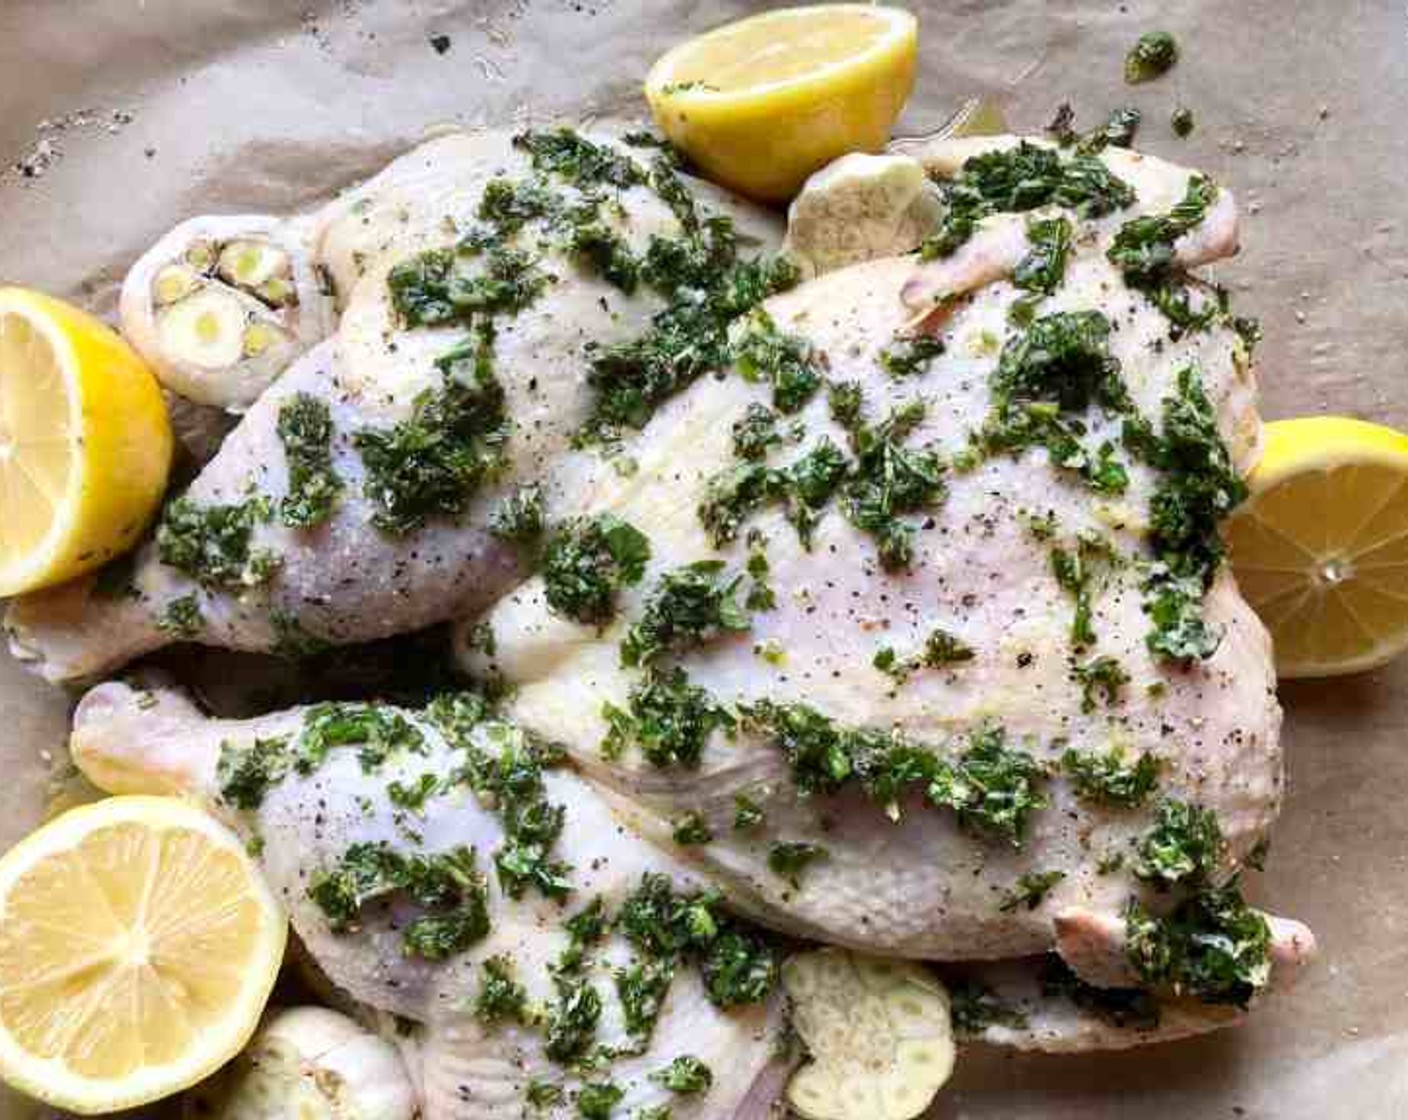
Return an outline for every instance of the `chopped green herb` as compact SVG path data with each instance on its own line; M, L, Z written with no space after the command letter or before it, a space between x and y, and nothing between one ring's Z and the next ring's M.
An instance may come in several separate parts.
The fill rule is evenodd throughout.
M1162 887L1185 883L1197 885L1211 881L1216 874L1225 851L1225 844L1215 811L1169 797L1158 804L1156 824L1138 843L1135 874Z
M768 855L768 867L776 874L787 879L795 889L800 887L800 880L803 872L814 862L826 859L828 854L826 849L818 845L802 841L781 841L771 844Z
M403 893L428 912L411 922L403 933L403 951L428 960L442 960L467 948L487 935L490 927L486 886L476 868L474 851L463 846L435 856L403 855L384 843L362 842L350 846L334 869L316 874L307 895L323 911L334 934L356 931L362 909L370 903L395 893Z
M594 1037L602 1008L600 995L592 985L585 980L557 978L558 996L548 1009L545 1032L545 1052L551 1061L565 1064L580 1058L586 1054Z
M737 831L746 831L754 829L765 822L765 813L761 806L745 794L736 794L734 799L735 809L733 824L733 829Z
M605 280L629 295L637 289L640 277L640 264L622 237L599 222L575 225L569 237L567 248Z
M488 527L491 533L502 539L522 544L536 541L543 533L545 524L544 499L541 487L536 484L526 484L502 500L491 514Z
M614 979L627 1031L636 1039L642 1041L648 1040L659 1017L674 976L675 964L669 959L633 963L629 968L615 970Z
M484 698L473 692L461 691L452 693L444 693L433 698L424 710L424 716L436 727L452 746L463 748L470 746L470 737L472 730L489 717L489 707Z
M672 838L676 844L686 846L707 844L713 840L713 833L706 818L697 811L689 811L673 823Z
M397 780L391 781L387 787L387 795L393 805L414 812L420 812L424 808L426 801L440 790L441 784L436 775L431 773L422 773L414 784L407 785Z
M1190 108L1179 106L1173 113L1170 120L1172 131L1180 138L1185 138L1193 133L1195 126L1195 116Z
M1079 154L1094 155L1108 146L1128 148L1132 145L1141 121L1141 114L1136 108L1124 107L1113 110L1104 125L1081 139L1076 149Z
M507 1022L523 1022L526 1017L527 992L515 978L512 958L501 955L486 959L481 966L479 987L474 1001L474 1015L483 1025L492 1026ZM533 1092L530 1086L530 1101Z
M706 1064L696 1057L689 1055L684 1055L674 1059L667 1067L650 1075L651 1079L657 1082L672 1092L684 1095L689 1095L707 1092L713 1081L712 1072Z
M875 539L881 566L888 571L904 570L912 563L914 527L901 516L933 507L945 498L944 465L936 452L928 448L907 448L902 442L924 418L924 405L916 400L891 412L878 426L860 425L851 436L857 460L853 476L845 487L845 511L851 523Z
M157 620L157 626L162 632L179 639L189 639L198 636L204 627L204 622L200 607L199 597L194 593L171 600Z
M880 367L892 378L897 379L919 375L925 372L933 359L943 354L945 349L942 340L935 336L919 334L899 337L888 347L881 351L878 357Z
M446 380L442 389L425 391L416 400L411 418L386 428L363 428L352 437L367 470L364 492L374 507L373 523L387 533L402 535L414 531L434 516L456 516L464 511L480 484L495 475L502 467L506 434L503 390L492 371L492 331L484 327L473 344L453 350L444 356Z
M627 666L647 665L662 652L705 642L721 634L747 630L750 624L746 610L735 601L735 593L742 578L740 574L726 575L724 561L704 560L666 572L647 598L642 618L630 628L621 644L621 662Z
M536 260L521 250L496 245L484 250L472 238L454 248L428 250L394 266L386 277L392 305L402 323L409 328L478 323L484 324L495 315L515 315L535 302L553 279L538 269ZM476 273L469 266L482 258L484 267Z
M610 1082L585 1083L576 1094L577 1114L587 1120L609 1120L616 1106L625 1095L624 1090Z
M646 174L633 160L609 147L589 141L571 129L561 128L556 130L526 131L513 137L513 145L530 156L534 169L543 173L556 175L583 189L606 186L624 189L644 183Z
M1116 745L1102 755L1068 748L1061 757L1061 767L1071 778L1077 795L1092 802L1126 808L1140 807L1157 786L1160 762L1154 754L1141 754L1136 760L1128 761L1124 749Z
M1160 1018L1158 1004L1153 994L1143 988L1098 988L1081 980L1058 955L1049 954L1043 963L1040 980L1043 998L1065 998L1081 1009L1117 1027L1139 1030L1150 1030L1157 1026Z
M166 505L156 536L159 557L162 563L177 569L207 588L239 591L269 582L279 563L277 556L268 549L251 549L251 536L255 526L270 519L270 505L266 498L254 497L242 503L225 505L203 505L184 495Z
M564 1092L561 1086L536 1078L530 1080L525 1092L526 1100L531 1107L541 1110L561 1103L564 1097Z
M884 647L876 653L871 664L902 684L915 671L923 667L937 668L959 664L973 659L976 655L973 649L948 631L941 629L936 629L929 634L922 652L901 660L891 647Z
M1136 84L1156 79L1168 71L1178 60L1178 49L1176 41L1170 33L1162 31L1144 33L1127 54L1124 65L1124 78L1127 83Z
M1079 651L1095 643L1096 637L1092 624L1093 602L1096 591L1095 582L1102 570L1118 562L1118 558L1107 539L1083 532L1078 538L1074 549L1053 548L1051 552L1052 569L1059 586L1074 598L1075 608L1070 634L1071 645Z
M649 539L632 525L607 513L591 519L573 522L557 532L547 546L544 559L543 574L547 604L560 614L586 624L606 624L614 614L616 594L621 587L639 582L650 556Z
M239 748L227 742L221 744L217 773L217 781L221 798L226 803L240 810L255 810L260 807L269 790L283 780L292 765L287 739L282 737L256 738L248 748Z
M1027 238L1031 247L1028 253L1018 264L1013 275L1013 284L1018 288L1041 295L1051 295L1062 282L1071 246L1072 229L1070 221L1062 216L1048 219L1032 220L1027 222Z
M280 517L284 524L300 528L309 528L327 521L343 485L333 467L331 453L333 426L330 409L326 403L307 393L296 393L285 399L280 408L276 430L283 445L288 471L288 493L280 505Z
M951 1019L954 1033L961 1037L973 1037L981 1034L992 1025L1019 1030L1027 1026L1027 1017L1000 1000L992 990L974 980L962 980L949 984Z
M1121 700L1123 687L1131 679L1118 660L1111 655L1104 655L1083 663L1071 663L1071 677L1080 685L1082 693L1082 711L1088 713L1096 711L1098 697L1108 706L1113 706Z
M1075 211L1081 218L1096 218L1133 204L1136 195L1130 186L1113 175L1098 158L1084 154L1065 159L1061 153L1023 141L1015 148L984 153L970 158L955 179L938 184L948 206L940 230L923 243L920 255L926 259L948 256L967 241L983 218L998 212L1025 212L1051 204Z
M1020 846L1027 821L1033 813L1047 805L1047 799L1036 788L1037 781L1045 776L1045 770L1029 753L1005 746L1005 735L1000 728L988 727L972 733L969 746L959 758L957 765L942 768L929 783L928 797L936 804L950 807L957 812L960 826L1008 840L1015 846Z
M315 656L333 647L330 641L305 629L297 616L280 608L270 606L269 621L275 636L271 652L280 657L294 660Z
M999 909L1003 912L1015 912L1022 908L1031 911L1041 905L1047 895L1054 886L1066 877L1066 873L1058 870L1043 872L1028 872L1020 876L1015 887L1002 899Z
M617 758L628 745L637 745L650 763L661 769L677 764L687 767L697 767L709 735L716 727L732 734L735 724L734 718L703 689L691 684L683 669L675 665L667 672L651 672L633 687L629 696L629 711L624 711L608 703L602 711L610 729L601 749L607 758Z
M372 705L325 703L312 706L306 711L295 766L300 774L308 775L320 766L332 748L352 745L359 746L359 762L364 773L370 773L378 768L395 752L402 750L417 754L426 754L426 744L422 732L398 712Z
M1124 912L1127 925L1126 955L1145 984L1181 996L1191 996L1212 1004L1229 1004L1244 1008L1270 978L1270 929L1264 916L1246 904L1235 884L1222 888L1205 887L1182 902L1166 917L1154 916L1132 899Z
M1212 180L1194 174L1189 180L1184 196L1167 214L1141 216L1122 225L1106 254L1111 262L1121 269L1128 284L1137 287L1151 287L1166 279L1175 267L1174 245L1177 239L1201 222L1219 192Z
M752 461L764 459L770 448L781 443L782 438L777 428L777 414L763 405L755 402L749 404L742 417L734 423L732 430L735 455L742 459Z
M774 387L774 404L779 411L790 415L802 408L821 385L824 360L802 336L781 333L770 316L759 308L750 314L732 348L734 360L743 376L750 381L766 381Z

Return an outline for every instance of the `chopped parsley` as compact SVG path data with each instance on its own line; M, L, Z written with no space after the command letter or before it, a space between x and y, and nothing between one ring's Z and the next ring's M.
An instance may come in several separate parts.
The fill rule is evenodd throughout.
M1075 606L1070 633L1071 646L1079 651L1095 643L1096 637L1092 623L1095 582L1102 570L1118 562L1118 557L1107 540L1089 533L1083 533L1078 537L1075 547L1069 550L1058 547L1051 549L1052 570L1058 585L1074 598Z
M1062 282L1071 246L1072 230L1071 223L1064 217L1049 218L1027 222L1027 238L1031 247L1028 253L1018 264L1013 275L1013 285L1038 295L1051 295Z
M971 237L979 222L990 214L1002 212L1024 212L1052 204L1075 211L1081 218L1096 218L1131 205L1135 200L1134 189L1113 175L1095 156L1078 154L1066 159L1062 153L1024 141L1014 148L983 153L968 159L955 179L938 184L948 206L941 227L920 247L923 259L949 256Z
M1121 226L1107 253L1108 259L1121 270L1127 283L1136 288L1152 288L1168 278L1176 266L1174 247L1175 241L1202 221L1209 207L1217 197L1218 189L1212 180L1194 174L1189 180L1183 197L1167 214L1138 216Z
M374 772L396 751L406 751L416 754L426 754L426 745L422 732L398 712L368 704L323 703L310 707L305 713L303 729L299 738L295 767L301 775L311 774L322 764L331 749L342 746L359 746L359 763L364 773Z
M282 737L255 738L248 748L239 748L227 742L222 743L217 769L217 781L221 799L227 804L240 810L256 810L261 806L269 790L283 780L292 764L288 740Z
M277 433L283 445L288 471L288 493L280 505L280 517L285 525L300 528L310 528L325 522L330 516L343 485L332 465L331 446L333 427L330 409L326 403L307 393L296 393L285 399L280 408L277 424Z
M891 676L898 682L903 682L915 671L921 668L940 668L963 663L972 660L976 655L973 649L953 634L940 628L930 633L921 652L902 660L891 647L884 647L877 652L872 662L874 667Z
M1170 33L1163 31L1152 31L1142 35L1126 56L1124 64L1124 78L1128 84L1137 84L1156 79L1171 69L1178 59L1178 49L1176 41Z
M440 779L433 773L422 773L413 784L408 785L398 780L391 781L386 788L387 796L391 803L399 808L418 813L423 811L426 802L442 789Z
M628 294L634 293L639 283L640 264L622 237L599 222L576 224L570 233L567 247L578 259L608 282Z
M1066 877L1066 872L1057 870L1042 872L1028 872L1020 876L1014 888L1005 895L1000 904L1000 911L1007 913L1015 912L1023 908L1029 911L1035 910L1044 900L1052 888Z
M204 624L198 595L194 593L171 600L157 620L156 625L162 632L179 639L188 639L196 637L202 631Z
M237 504L205 505L183 495L166 505L156 536L160 562L180 571L207 588L239 591L267 583L277 569L279 562L273 551L251 548L251 537L255 526L269 520L271 511L267 498L254 497Z
M742 459L752 461L764 459L770 448L782 442L782 437L777 428L777 414L763 405L755 402L749 404L744 413L734 424L732 430L735 455Z
M1177 799L1169 798L1159 802L1155 825L1139 842L1134 870L1136 875L1161 887L1183 884L1200 885L1211 881L1217 870L1225 850L1225 844L1216 815L1212 810Z
M1086 713L1095 712L1098 700L1102 700L1109 707L1121 702L1123 688L1131 679L1118 660L1111 655L1103 655L1082 663L1072 662L1070 671L1072 679L1080 685L1082 696L1082 711Z
M1195 118L1192 110L1186 107L1180 106L1171 114L1170 123L1172 130L1177 137L1184 138L1192 134L1195 128Z
M709 736L716 727L732 734L736 722L727 709L715 702L706 690L691 684L684 670L676 665L666 672L652 672L632 687L625 711L608 702L602 706L609 730L601 749L606 758L617 759L628 745L637 746L652 765L662 769L674 765L697 767Z
M648 665L662 652L704 642L723 633L748 630L750 623L748 612L734 599L742 574L727 574L722 560L704 560L666 572L647 598L642 618L630 628L621 644L621 662L627 666Z
M702 845L712 841L713 833L706 818L699 811L690 811L673 821L672 838L675 843L682 846Z
M481 966L479 987L474 1000L474 1015L483 1025L492 1026L507 1022L523 1022L527 1014L527 992L515 978L513 961L509 956L500 955L486 959Z
M769 941L721 911L722 898L715 892L676 894L665 875L646 873L636 891L626 899L617 916L616 926L637 951L649 958L673 962L690 961L700 969L708 999L718 1007L763 1003L778 982L778 959Z
M1150 1030L1157 1026L1160 1018L1158 1004L1153 994L1143 988L1099 988L1080 979L1059 956L1050 953L1043 963L1040 975L1042 997L1067 999L1080 1009L1118 1027L1139 1030Z
M521 544L530 543L537 540L543 533L545 526L544 497L541 487L536 484L527 484L501 500L489 518L489 530L495 537Z
M601 997L594 987L585 980L558 977L556 981L558 996L547 1010L545 1036L545 1052L549 1059L560 1064L566 1064L585 1056L594 1038L602 1009Z
M897 337L891 345L880 352L878 359L881 369L892 378L897 379L924 374L934 358L944 354L944 342L936 336L919 334ZM838 417L839 422L845 422Z
M821 385L824 359L802 336L781 333L769 314L758 308L749 315L732 347L732 357L742 375L749 381L765 381L773 386L773 403L784 414L795 413L803 407Z
M452 350L437 361L446 378L442 388L424 391L415 401L412 417L386 428L363 428L352 437L367 470L364 492L374 508L373 523L385 532L402 536L417 529L434 516L455 516L463 512L480 484L501 470L507 433L503 390L492 369L493 331L488 325L480 327L476 339Z
M977 981L965 979L949 983L951 1021L955 1035L963 1037L978 1036L991 1026L997 1026L1020 1030L1027 1026L1027 1018L1014 1008L1000 1000L993 991Z
M813 863L828 858L827 850L823 847L809 842L799 841L780 841L770 844L767 861L770 870L789 881L793 888L799 888L802 874Z
M406 954L433 961L444 960L484 938L490 930L487 893L483 877L477 870L474 852L463 846L435 856L401 854L385 843L361 842L349 847L335 868L316 874L307 895L322 910L333 933L340 934L357 931L364 906L400 892L427 911L403 928L402 945Z
M1142 119L1139 110L1132 107L1122 107L1112 111L1103 126L1093 131L1081 139L1077 147L1077 153L1094 155L1108 146L1124 148L1129 148L1133 142Z
M564 1097L564 1092L561 1086L545 1080L535 1078L530 1080L525 1091L526 1100L531 1107L541 1110L561 1103Z
M971 745L960 755L957 765L945 765L936 772L928 787L930 801L956 810L960 827L1006 840L1015 846L1020 846L1026 824L1032 814L1047 805L1047 798L1035 787L1046 771L1029 753L1005 745L1005 735L1000 728L987 727L970 735Z
M512 137L513 146L528 154L536 171L557 176L582 189L606 186L625 189L645 183L645 173L635 161L607 146L590 141L566 127L554 130L529 130Z
M585 1083L576 1094L577 1114L587 1120L609 1120L616 1106L623 1098L625 1094L624 1090L610 1082Z
M666 1067L650 1075L650 1078L672 1092L684 1095L689 1095L707 1092L712 1084L713 1078L711 1070L703 1061L691 1055L683 1055L676 1058Z
M1168 916L1156 916L1131 899L1124 914L1127 925L1126 954L1143 982L1151 987L1215 1004L1228 1004L1244 1008L1270 977L1270 929L1264 916L1247 905L1234 884L1220 888L1206 887L1179 903Z
M605 624L614 616L616 593L621 587L639 582L650 557L650 545L647 537L632 525L610 514L603 514L591 519L572 522L555 534L549 543L544 556L543 575L547 603L556 613L586 624Z
M735 795L734 799L735 809L732 828L736 831L749 831L763 824L766 818L763 808L754 800L748 796L740 793Z
M409 328L483 322L496 315L515 315L533 303L554 279L540 270L532 257L521 250L495 245L484 251L478 239L471 236L452 248L428 250L394 266L386 277L392 305L402 323ZM469 266L482 259L483 267L475 273Z
M1158 784L1160 761L1155 755L1146 753L1133 760L1127 759L1124 749L1116 745L1103 754L1068 749L1062 754L1061 767L1071 779L1076 792L1081 798L1095 803L1125 808L1135 808L1143 805Z
M891 412L881 423L873 426L860 424L851 435L857 461L852 476L845 486L844 507L851 524L874 537L881 566L891 572L907 569L912 562L915 527L901 516L930 508L941 502L947 493L942 460L933 449L905 447L903 441L922 421L925 409L921 401L914 401Z
M332 642L325 638L306 629L295 614L271 605L269 612L269 622L273 632L274 639L271 651L274 655L288 659L299 659L313 656L332 648Z
M675 973L675 963L670 960L653 959L634 963L630 967L614 971L614 980L627 1031L635 1039L642 1043L648 1041L661 1012Z

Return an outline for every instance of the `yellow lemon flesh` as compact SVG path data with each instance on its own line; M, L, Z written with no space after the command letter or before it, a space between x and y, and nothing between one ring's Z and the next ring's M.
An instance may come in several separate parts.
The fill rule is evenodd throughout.
M172 798L118 797L70 811L33 833L0 859L0 1076L20 1090L73 1113L92 1114L129 1108L175 1093L209 1075L241 1050L257 1025L283 958L286 918L236 835L192 805Z
M155 378L132 349L106 325L78 309L35 291L0 287L0 596L9 596L68 580L95 568L135 545L165 491L173 443L167 412Z
M1339 675L1377 667L1408 647L1408 434L1350 418L1314 417L1267 423L1264 456L1249 480L1252 496L1227 523L1232 565L1242 591L1273 635L1278 675L1289 678Z
M646 79L645 92L658 126L708 177L754 198L777 203L793 197L810 173L850 151L881 151L913 85L917 48L917 22L911 14L898 9L855 4L779 9L721 27L677 46L657 61Z

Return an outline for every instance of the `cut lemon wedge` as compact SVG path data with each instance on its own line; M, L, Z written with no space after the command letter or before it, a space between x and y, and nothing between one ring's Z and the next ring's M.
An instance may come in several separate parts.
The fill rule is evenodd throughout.
M781 9L757 15L700 35L672 49L653 66L644 89L660 130L710 177L753 198L783 202L793 196L812 172L850 151L881 152L913 85L917 47L917 24L913 14L897 9L853 3Z
M1339 675L1377 667L1408 647L1408 434L1350 418L1314 417L1267 423L1264 456L1249 480L1252 495L1229 521L1227 531L1233 568L1242 591L1273 635L1278 675L1288 678Z
M14 1087L62 1109L87 1115L129 1108L172 1094L204 1078L238 1053L256 1027L281 963L286 933L284 914L236 835L192 805L170 798L120 797L72 810L33 833L0 859L0 1075Z
M10 596L70 579L95 568L134 545L163 496L173 447L171 428L156 380L131 348L114 331L82 311L39 292L0 287L0 596Z

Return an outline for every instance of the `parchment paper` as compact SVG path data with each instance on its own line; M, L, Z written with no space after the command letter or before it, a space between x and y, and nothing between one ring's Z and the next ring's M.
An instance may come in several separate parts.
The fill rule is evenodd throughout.
M763 5L655 0L283 3L276 0L0 0L0 278L45 288L107 312L124 268L167 227L195 212L295 209L371 172L437 122L495 123L563 117L644 115L637 86L651 60L678 38ZM1242 197L1245 251L1218 274L1267 328L1259 363L1268 417L1332 410L1408 427L1408 14L1401 0L1183 0L1171 3L920 2L922 73L900 131L931 129L971 94L1000 94L1018 130L1038 130L1067 98L1087 128L1120 103L1145 110L1140 147L1205 170ZM1371 1118L1408 1114L1408 755L1408 661L1359 679L1283 686L1290 793L1266 873L1252 889L1278 911L1309 921L1321 939L1322 960L1293 993L1269 1000L1243 1029L1153 1050L1078 1059L1022 1058L972 1048L932 1114L941 1118ZM1 659L0 842L7 844L39 818L50 757L60 758L69 699ZM1185 55L1167 79L1134 89L1121 83L1121 56L1142 30L1174 31ZM1167 122L1178 104L1195 111L1197 131L1181 142ZM24 1113L12 1098L0 1117Z

